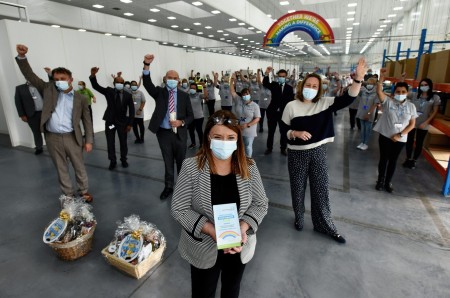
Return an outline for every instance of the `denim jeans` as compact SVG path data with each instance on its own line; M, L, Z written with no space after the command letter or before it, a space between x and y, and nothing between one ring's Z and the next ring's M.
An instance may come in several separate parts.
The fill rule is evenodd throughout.
M361 143L365 144L367 145L369 141L371 135L372 129L372 122L366 120L360 119L361 127Z
M251 158L252 156L252 147L254 139L254 137L251 137L243 136L243 138L245 149L245 153L247 157Z

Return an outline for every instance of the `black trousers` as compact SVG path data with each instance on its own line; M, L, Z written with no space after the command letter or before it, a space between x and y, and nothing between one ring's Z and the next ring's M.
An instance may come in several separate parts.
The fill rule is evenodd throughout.
M202 129L204 118L200 118L198 119L194 119L194 121L190 124L188 128L189 130L189 134L191 139L191 143L195 145L196 143L195 136L195 132L196 130L199 139L199 143L201 146L203 139L203 129Z
M388 138L380 134L379 137L379 142L380 158L378 166L378 181L383 181L387 184L391 182L393 176L396 168L397 159L405 144L404 142L395 142Z
M356 119L357 109L353 109L349 108L350 122L351 129L353 129L355 126L355 121L359 131L360 129L361 131L361 125L360 120L361 119L357 118Z
M163 158L165 166L165 187L172 188L174 187L174 163L176 162L177 170L178 174L180 172L183 160L185 159L186 151L186 141L182 141L178 134L175 134L171 129L167 129L159 128L156 134Z
M413 152L414 142L414 138L415 140L415 145L413 159L416 161L421 154L425 137L426 137L428 131L427 130L417 129L413 129L408 133L408 137L406 145L406 151L407 159L411 159L411 157Z
M223 250L219 250L216 263L212 268L206 269L200 269L191 265L191 272L192 294L192 298L204 298L209 297L214 298L219 277L221 274L221 298L228 298L239 297L240 285L245 268L245 264L242 264L239 253L232 255L223 253Z
M137 140L144 140L145 127L144 126L144 119L142 118L136 118L135 116L133 123L133 131L135 136ZM138 128L139 126L139 130L138 132Z
M221 106L222 111L223 110L232 111L232 106Z
M120 161L126 161L127 159L128 148L127 145L127 126L124 124L120 124L105 122L105 133L107 141L108 155L109 160L116 162L115 141L115 136L116 131L119 139L120 149Z
M27 122L33 134L35 146L36 146L36 149L42 149L43 147L43 141L42 134L40 128L41 116L42 112L40 111L36 111L34 115L30 117L28 117L28 121Z
M260 130L263 130L263 126L266 113L266 109L260 108L260 112L261 116L259 123L259 126Z
M279 125L280 133L281 134L280 139L280 148L282 149L286 149L287 147L287 137L285 134L281 133L281 121L282 113L277 111L278 112L272 113L267 113L268 131L267 145L267 149L273 149L274 136L277 126L278 125Z
M208 100L207 102L207 106L209 115L210 117L213 113L214 115L215 109L215 100Z

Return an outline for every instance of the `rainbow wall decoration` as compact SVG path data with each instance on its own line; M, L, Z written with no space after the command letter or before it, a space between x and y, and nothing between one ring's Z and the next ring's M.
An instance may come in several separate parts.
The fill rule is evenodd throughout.
M264 38L264 42L263 46L278 47L285 36L292 31L303 31L311 36L315 44L334 43L334 35L332 30L328 23L319 15L309 11L298 11L284 15L278 19L270 28Z

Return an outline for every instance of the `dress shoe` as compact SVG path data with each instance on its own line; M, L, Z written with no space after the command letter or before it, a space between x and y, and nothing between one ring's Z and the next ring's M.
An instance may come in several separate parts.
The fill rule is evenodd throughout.
M116 168L117 162L115 161L111 161L109 166L109 170L114 170L112 169Z
M346 244L346 241L344 237L339 234L335 233L337 234L331 235L331 236L336 242L344 244L345 242Z
M377 181L375 188L376 190L381 191L383 188L384 182L379 180L380 181Z
M388 193L392 193L394 190L392 186L392 183L385 183L384 187L385 189Z
M260 130L259 128L259 132L262 133L265 131L261 128Z
M125 160L121 162L123 168L128 168L129 165L127 161L125 161Z
M93 196L87 192L83 194L81 194L81 198L84 199L85 202L87 203L91 203L93 200Z
M303 226L296 222L294 222L295 229L298 231L302 231L303 230Z
M266 152L265 150L264 155L268 155L272 153L272 149L266 149Z
M287 151L284 147L284 149L281 149L281 154L285 156L287 156Z
M160 199L163 200L167 199L171 194L172 194L173 190L172 188L165 187L160 196Z
M137 139L133 142L136 144L142 143L141 142L141 140L139 139Z
M43 153L43 149L36 149L34 153L35 155L39 155Z

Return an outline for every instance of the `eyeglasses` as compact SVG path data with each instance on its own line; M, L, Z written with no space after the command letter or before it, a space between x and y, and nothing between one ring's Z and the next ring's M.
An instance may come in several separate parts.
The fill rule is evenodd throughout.
M239 120L235 119L233 119L222 117L213 117L212 120L214 124L221 124L219 125L228 124L234 126L240 125L239 124Z

